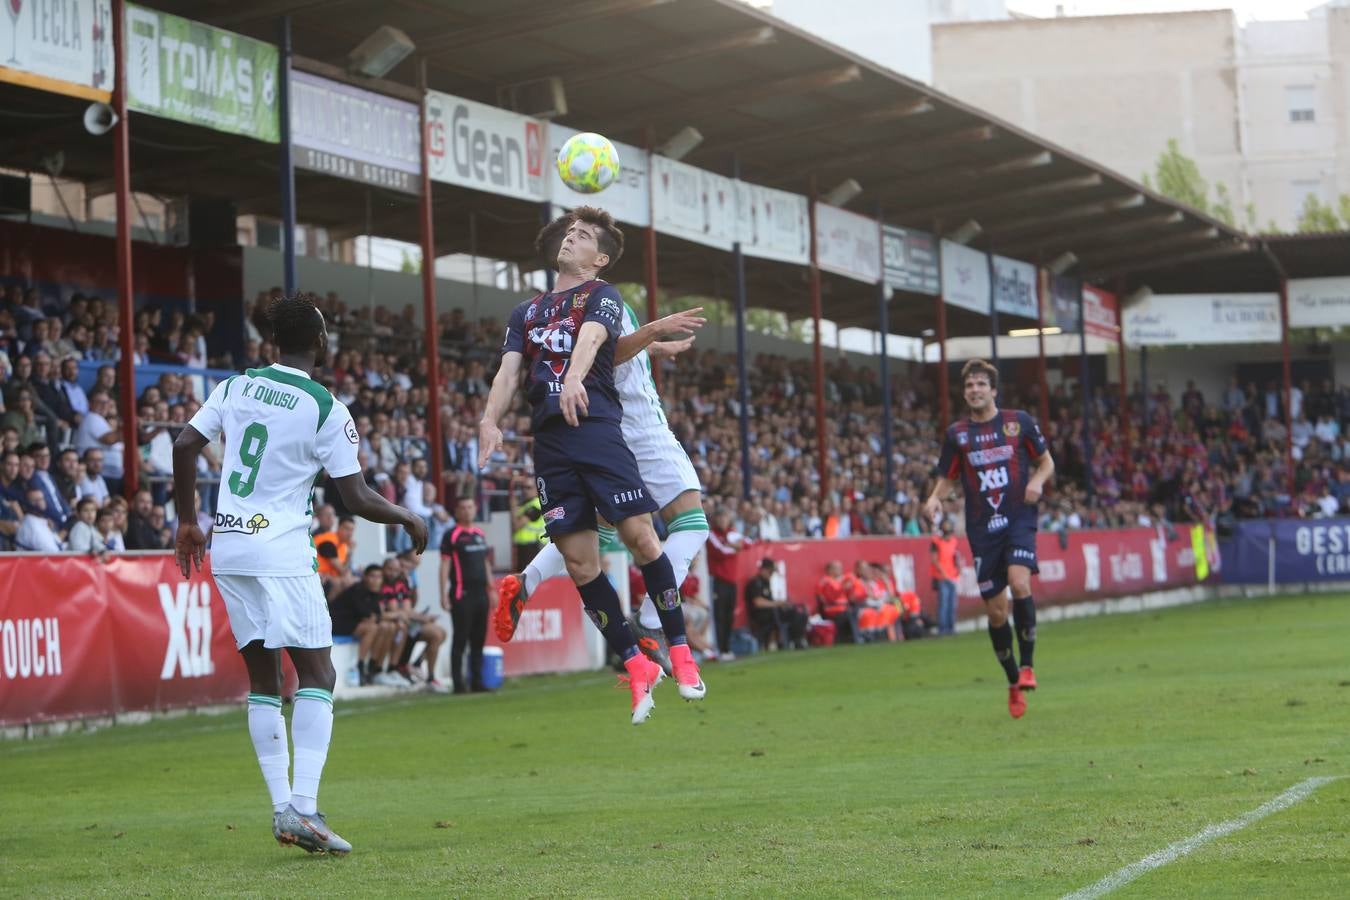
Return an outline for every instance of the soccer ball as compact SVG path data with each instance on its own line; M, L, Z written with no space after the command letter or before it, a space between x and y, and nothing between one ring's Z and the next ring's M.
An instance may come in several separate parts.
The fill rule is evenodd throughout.
M611 185L617 178L621 170L618 154L612 143L604 136L594 133L579 133L568 139L560 149L557 160L559 175L566 186L575 191L585 194L597 193Z

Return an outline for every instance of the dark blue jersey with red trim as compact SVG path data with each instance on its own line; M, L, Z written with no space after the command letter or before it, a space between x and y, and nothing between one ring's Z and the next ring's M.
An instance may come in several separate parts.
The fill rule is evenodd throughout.
M964 489L968 534L998 531L1025 509L1025 488L1038 459L1047 452L1047 444L1035 420L1026 412L1019 410L999 410L990 421L976 422L966 417L951 425L946 432L939 462L939 474L953 481L960 480Z
M563 379L569 365L577 334L584 323L597 321L608 330L608 337L599 349L583 383L588 395L588 419L621 423L622 407L614 381L614 355L623 315L623 299L615 287L601 280L592 280L565 291L542 294L517 306L511 313L502 351L523 353L526 378L525 391L532 408L532 429L537 430L554 420L561 421L560 401Z

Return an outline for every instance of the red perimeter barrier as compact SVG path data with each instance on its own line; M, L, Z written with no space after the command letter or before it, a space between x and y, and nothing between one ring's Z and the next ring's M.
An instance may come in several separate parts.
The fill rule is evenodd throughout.
M1059 534L1039 534L1037 547L1040 575L1033 578L1032 587L1038 606L1048 606L1198 584L1189 532L1183 527L1170 542L1159 529L1137 528L1069 532L1063 547ZM744 585L755 573L761 558L778 561L787 597L814 609L816 587L829 561L839 560L848 572L858 559L887 566L899 590L917 592L927 612L936 615L937 595L932 586L931 538L868 537L851 539L769 543L751 546L737 554L738 584L737 627L745 627ZM962 567L958 590L958 618L983 613L968 543L960 541Z
M499 643L489 622L487 646L502 647L504 674L508 677L532 674L574 671L591 668L593 664L586 642L587 634L595 628L587 619L577 590L568 578L560 577L543 582L532 594L511 642L505 645Z

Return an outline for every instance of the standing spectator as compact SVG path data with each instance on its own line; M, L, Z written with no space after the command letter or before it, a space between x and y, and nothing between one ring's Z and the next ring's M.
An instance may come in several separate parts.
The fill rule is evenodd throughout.
M707 544L708 566L713 585L714 607L713 611L718 653L728 659L736 658L730 651L730 638L737 600L735 556L746 544L744 537L731 529L733 517L723 508L714 515Z
M515 508L512 516L513 534L514 571L523 571L539 552L545 533L542 505L535 482L526 475L512 482L520 487L522 501Z
M128 517L125 539L126 550L155 550L166 549L160 534L150 517L154 507L152 495L148 490L140 490L135 494Z
M938 622L940 635L954 635L955 618L960 565L958 542L951 519L943 518L938 535L934 536L931 547L931 560L933 572L933 581L938 593Z
M484 532L473 524L477 511L477 503L473 497L461 497L455 505L455 526L442 538L440 579L443 608L451 613L453 627L451 658L451 674L454 692L458 694L486 691L482 678L483 652L489 612L488 589L491 579L491 566ZM464 669L464 654L467 646L469 653L469 677L466 684Z

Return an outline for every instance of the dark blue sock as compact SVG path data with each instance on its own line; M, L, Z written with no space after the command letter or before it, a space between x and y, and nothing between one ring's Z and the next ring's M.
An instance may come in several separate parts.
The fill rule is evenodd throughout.
M609 646L625 662L639 652L634 634L623 614L619 596L606 576L602 574L589 583L577 586L587 614L602 633Z
M1013 598L1013 618L1015 626L1021 666L1026 667L1033 667L1033 656L1036 638L1036 612L1033 598L1029 596L1024 598Z
M655 560L642 566L641 569L648 593L656 608L668 646L687 645L686 629L678 587L675 583L673 566L664 553Z

